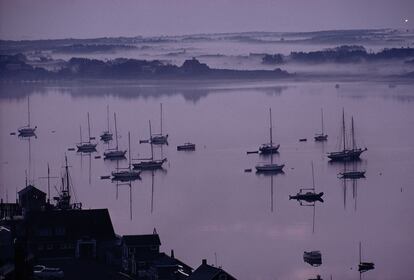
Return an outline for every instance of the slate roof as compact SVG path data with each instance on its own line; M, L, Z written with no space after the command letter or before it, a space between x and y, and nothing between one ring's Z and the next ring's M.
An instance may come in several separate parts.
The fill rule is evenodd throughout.
M185 270L189 270L192 271L193 269L188 265L177 259L173 257L171 257L166 254L162 252L156 260L154 260L153 265L158 266L168 266L181 265Z
M127 246L137 247L156 246L160 246L161 244L160 239L158 234L149 234L147 235L124 235L122 238L122 242Z
M222 273L224 273L227 275L227 279L230 280L236 280L236 278L235 278L221 268L219 267L215 267L203 262L190 276L187 280L211 280L215 278L217 276Z
M115 239L115 234L110 216L109 215L108 209L91 209L89 210L61 210L41 211L30 213L27 218L27 226L33 229L40 228L47 228L52 229L61 227L65 229L65 238L78 239L88 237L98 239Z
M27 193L34 192L39 194L42 195L46 196L46 193L45 193L32 185L29 185L27 186L23 189L18 192L19 196L22 195L26 194Z

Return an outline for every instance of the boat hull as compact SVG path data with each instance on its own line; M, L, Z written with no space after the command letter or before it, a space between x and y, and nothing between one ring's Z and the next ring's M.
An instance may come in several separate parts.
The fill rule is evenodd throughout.
M349 171L351 172L347 172L339 173L339 178L344 179L352 179L365 178L365 171Z
M303 194L299 193L298 194L293 196L289 196L289 200L294 199L300 201L298 200L302 200L310 203L312 202L321 201L319 202L324 202L324 199L323 201L322 197L324 193L322 192L318 194L316 193L307 193Z
M111 141L113 139L113 135L112 134L108 132L104 132L101 136L100 134L100 139L105 142Z
M164 160L159 160L143 161L138 163L134 163L133 165L134 169L143 170L152 170L161 169L162 167L162 166L166 160L167 159L162 159Z
M141 179L140 174L140 172L137 172L132 170L129 170L125 171L120 171L112 172L111 174L113 178L112 178L113 180L124 181L134 180Z
M265 155L268 154L273 154L278 153L278 152L280 145L273 146L273 145L268 144L264 144L259 147L259 151L260 153Z
M161 145L168 144L168 134L166 135L160 135L152 136L151 139L150 138L152 144Z
M332 152L327 155L330 160L333 161L347 161L358 160L363 152L367 150L366 147L365 149L361 149L345 150L338 152Z
M28 136L34 136L35 134L36 127L34 128L29 127L26 127L18 129L18 132L19 136L27 137Z
M114 159L125 158L126 150L114 150L110 151L106 151L104 154L104 158L107 159Z
M255 166L257 172L261 172L265 173L270 172L283 172L284 164L280 165L274 164L262 164L264 165L259 165Z
M186 151L184 150L190 151L194 151L195 149L195 144L187 143L186 144L177 146L177 151Z
M314 140L317 142L327 141L328 137L328 135L319 134L321 135L316 135L314 136Z
M92 152L96 151L96 148L97 144L87 143L84 143L80 144L75 145L77 146L78 152Z

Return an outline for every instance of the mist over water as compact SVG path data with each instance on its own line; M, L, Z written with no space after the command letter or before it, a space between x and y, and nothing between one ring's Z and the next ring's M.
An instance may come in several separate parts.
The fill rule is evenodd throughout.
M411 257L414 249L413 192L411 186L414 181L412 158L414 154L413 138L414 102L411 84L398 84L392 87L387 83L348 82L335 89L335 82L298 82L282 83L272 82L132 83L73 83L2 85L0 100L0 187L0 197L15 201L15 193L24 186L25 171L38 188L47 192L46 181L38 178L45 176L50 162L52 175L58 176L62 171L64 152L68 155L77 200L83 203L83 208L108 208L117 234L150 233L155 226L161 238L163 252L174 248L176 256L196 268L203 257L212 262L217 252L218 264L239 279L309 279L319 274L325 279L358 279L358 242L363 241L363 259L375 262L375 269L363 275L363 279L408 279L412 276ZM117 112L119 143L122 149L128 148L127 135L130 130L132 158L149 156L149 144L139 144L139 140L148 138L148 120L152 121L154 132L160 129L159 103L164 107L164 132L169 134L169 145L155 150L156 157L164 156L169 158L164 171L155 172L153 190L151 183L151 173L143 173L141 181L135 181L131 188L132 216L130 220L130 191L127 185L118 186L108 180L100 180L99 176L108 175L116 168L117 163L94 158L108 147L100 142L96 153L89 156L66 150L79 142L79 125L83 130L83 137L87 135L87 111L91 117L91 135L97 137L106 127L106 105L110 105L111 127L113 132L112 112ZM339 180L336 175L343 170L343 165L329 163L325 153L338 150L342 107L345 111L347 124L354 115L357 144L368 148L357 167L366 171L366 178L355 182ZM243 171L269 158L245 153L268 141L268 107L272 108L274 128L274 142L280 144L280 153L274 157L276 162L286 164L284 173L271 177ZM324 192L325 203L316 203L314 219L312 207L302 207L294 200L288 199L303 187L312 187L311 165L314 161L316 192ZM27 122L27 96L30 96L31 118L32 125L37 125L37 139L23 140L9 134ZM303 251L320 250L322 254L322 266L315 268L303 261ZM313 142L313 135L320 131L320 108L324 110L325 132L330 136L325 144ZM176 146L188 141L196 143L196 152L177 152ZM127 166L129 160L122 160L118 166ZM299 142L299 138L307 138L308 142Z

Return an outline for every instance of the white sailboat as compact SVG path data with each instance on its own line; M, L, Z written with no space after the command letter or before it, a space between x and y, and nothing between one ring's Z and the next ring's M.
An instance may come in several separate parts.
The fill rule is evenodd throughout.
M168 146L168 134L164 135L162 130L163 128L163 117L162 102L160 105L160 133L158 134L151 134L150 137L150 141L152 144L161 145L167 144Z
M257 172L282 172L285 165L283 164L279 165L275 163L273 163L273 152L270 152L270 163L266 163L258 164L255 166ZM269 109L270 117L270 139L269 148L271 151L274 146L273 147L272 131L272 121L271 108ZM276 146L279 147L279 146L280 145Z
M129 163L127 168L117 168L117 170L112 172L111 175L113 176L112 180L121 181L131 181L139 179L141 179L139 170L138 172L132 169L131 160L131 155L130 136L130 132L128 132L128 144L129 148L128 150L129 154L128 159L129 157Z
M107 149L104 153L104 158L107 159L117 159L124 158L126 153L126 150L119 150L118 143L117 124L116 117L116 113L114 113L115 132L115 137L116 147L111 149ZM111 136L112 138L112 135Z
M158 160L154 159L153 145L152 141L150 142L151 152L151 157L148 159L138 159L141 160L141 161L137 163L133 163L133 165L134 169L145 170L151 170L160 169L163 167L162 166L167 159L166 158L160 159ZM150 136L151 134L151 123L149 120L149 124Z
M19 136L24 137L28 137L35 136L35 131L37 127L38 126L32 127L31 128L30 117L30 100L29 95L27 101L28 109L28 121L27 125L19 128L18 130Z
M322 129L320 133L315 134L314 139L314 140L318 142L327 141L328 135L324 133L324 122L323 113L323 109L321 109L321 127Z
M367 150L367 148L361 149L363 148L358 148L356 147L355 138L354 126L353 121L353 117L352 120L352 147L350 148L349 149L346 145L346 133L345 122L344 111L343 109L342 120L342 138L343 146L342 150L335 152L330 152L327 156L333 161L347 161L358 160L363 152Z
M105 142L108 142L113 139L113 137L112 133L110 133L109 116L109 105L107 105L107 130L105 131L100 135L100 139Z
M90 129L90 124L89 113L87 113L88 125L88 141L84 142L82 140L82 132L80 127L80 143L76 144L78 151L79 152L88 153L97 151L96 150L96 148L97 144L91 142Z
M271 108L269 109L270 117L270 142L268 143L262 144L259 148L259 152L266 155L269 154L277 153L280 146L279 144L275 146L273 143L273 136L272 119Z

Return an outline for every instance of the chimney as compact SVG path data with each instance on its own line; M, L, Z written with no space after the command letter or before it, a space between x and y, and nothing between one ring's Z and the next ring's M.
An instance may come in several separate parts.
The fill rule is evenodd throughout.
M175 258L174 255L174 251L175 250L171 249L171 258Z
M207 260L206 259L202 259L202 265L207 265Z

